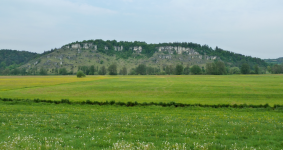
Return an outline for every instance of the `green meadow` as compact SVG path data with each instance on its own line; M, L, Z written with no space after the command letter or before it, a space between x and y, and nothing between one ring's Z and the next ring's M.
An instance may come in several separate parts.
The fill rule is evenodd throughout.
M228 108L218 108L182 107L138 106L133 107L113 106L83 105L78 105L38 103L31 103L19 102L17 103L0 101L0 149L96 149L140 149L144 150L151 149L193 149L197 150L216 149L241 149L245 150L258 149L281 149L283 146L283 109L278 108L274 110L270 109L264 109L246 108L242 109Z
M63 149L109 149L116 150L120 149L137 150L162 149L221 150L236 149L251 150L258 149L283 149L283 99L283 75L241 75L219 76L192 76L88 76L84 78L77 78L73 76L0 76L0 98L11 98L14 101L0 100L0 149L40 149L44 150ZM249 104L256 105L269 103L269 106L280 103L281 107L253 108L249 107L239 108L226 107L220 108L198 107L194 106L178 107L147 106L139 105L133 107L121 106L117 103L103 106L80 103L69 104L65 103L58 104L32 101L37 98L43 100L55 100L68 99L72 102L95 101L136 102L140 103L147 102L160 102L167 103L172 102L190 104L196 103L213 105L218 104ZM32 99L30 100L16 100L17 99Z
M77 78L74 76L46 76L0 77L0 97L5 98L36 99L55 100L68 99L71 101L84 101L88 100L93 101L109 101L134 102L136 101L140 103L145 102L173 102L196 104L194 103L207 104L264 104L268 103L270 105L279 104L283 104L283 75L240 75L218 76L194 76L192 75L188 76L88 76L85 78Z

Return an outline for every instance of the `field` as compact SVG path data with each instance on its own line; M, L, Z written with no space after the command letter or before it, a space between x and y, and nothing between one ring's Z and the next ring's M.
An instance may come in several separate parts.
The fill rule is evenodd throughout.
M0 102L0 149L202 149L279 149L283 147L283 109L254 109L248 108L244 109L224 108L215 109L211 108L188 107L182 108L153 106L145 107L140 106L132 107L110 106L54 104L32 103L28 104L23 102L16 104L9 102Z
M68 99L71 101L84 101L88 100L95 101L112 101L112 100L124 102L132 101L143 102L175 102L184 103L219 104L264 104L268 103L270 105L279 104L283 104L283 75L237 75L233 76L88 76L85 78L79 79L74 76L55 76L37 77L33 76L27 77L0 77L0 97L5 98L17 98L32 99L36 98L48 100L55 100Z
M194 149L198 150L215 149L283 149L283 108L248 108L219 108L185 107L138 106L130 107L115 105L105 105L71 104L37 103L33 101L4 101L0 100L0 149ZM0 77L0 98L10 98L52 100L68 99L72 101L98 101L135 102L172 102L192 104L198 103L205 104L267 104L271 105L278 104L283 105L283 75L239 75L235 76L89 76L80 79L73 76L54 76Z

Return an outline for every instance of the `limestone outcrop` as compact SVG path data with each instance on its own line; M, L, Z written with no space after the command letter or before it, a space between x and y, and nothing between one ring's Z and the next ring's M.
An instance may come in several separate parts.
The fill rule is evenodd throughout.
M168 52L169 54L173 54L174 51L178 53L179 54L185 53L184 52L189 54L190 55L199 55L199 53L194 50L194 49L182 47L180 46L161 46L163 47L158 47L158 51L161 52Z

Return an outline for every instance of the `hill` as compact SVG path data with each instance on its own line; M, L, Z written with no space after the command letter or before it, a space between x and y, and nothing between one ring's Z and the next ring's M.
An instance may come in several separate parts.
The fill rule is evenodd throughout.
M138 41L132 42L122 41L118 42L114 40L113 41L93 40L86 41L69 43L59 48L53 49L30 61L21 67L30 70L38 70L41 68L47 69L50 74L57 72L57 69L62 68L66 68L68 72L75 72L85 66L89 66L94 65L96 70L103 66L107 67L114 63L118 65L118 70L125 66L129 73L131 69L136 67L140 64L146 64L146 66L151 67L157 72L165 71L165 68L169 66L174 66L178 64L185 66L199 65L200 67L204 67L206 63L215 61L216 60L220 60L225 62L226 66L232 67L236 66L238 67L243 63L247 63L252 67L256 64L262 67L266 67L267 63L261 59L230 52L217 47L214 49L206 45L202 45L194 43L189 43L185 42L181 43L176 42L172 43L146 44L148 43Z
M274 64L282 64L283 62L283 57L279 57L281 58L273 59L264 59L267 63Z
M39 54L31 52L25 51L10 50L6 49L2 49L1 51L0 49L0 71L2 68L2 70L8 67L8 68L12 69L15 68L20 65L26 63L31 60L37 57Z

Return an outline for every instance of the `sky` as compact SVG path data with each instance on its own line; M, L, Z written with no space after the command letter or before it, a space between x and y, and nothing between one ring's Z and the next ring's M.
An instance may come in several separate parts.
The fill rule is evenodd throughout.
M283 0L0 0L0 49L6 49L23 50L41 53L51 49L60 47L71 42L95 39L126 41L144 41L148 43L181 42L190 42L197 43L202 45L206 44L213 48L217 46L222 49L249 56L261 58L265 59L283 57Z

